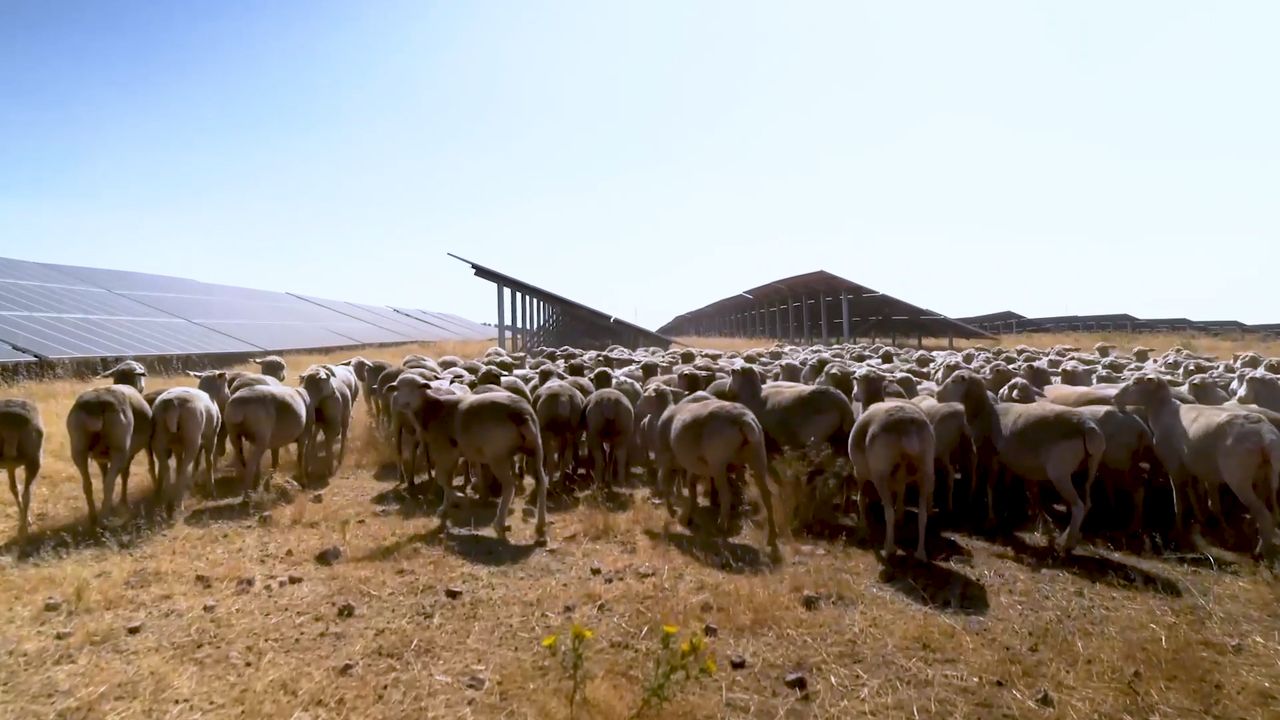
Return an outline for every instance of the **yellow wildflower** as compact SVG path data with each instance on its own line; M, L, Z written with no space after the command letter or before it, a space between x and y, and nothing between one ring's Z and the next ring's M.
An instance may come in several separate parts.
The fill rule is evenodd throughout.
M591 640L594 636L594 631L575 623L571 629L572 636L576 639L585 640Z
M680 653L682 657L688 657L694 654L695 652L692 647L691 641L687 640L680 645Z
M673 636L679 632L678 626L672 625L663 625L663 633L669 636Z
M541 646L546 649L552 651L556 649L558 642L558 638L556 634L551 634L544 637L541 642Z
M707 675L714 675L717 670L717 666L714 657L708 656L702 666L702 672Z

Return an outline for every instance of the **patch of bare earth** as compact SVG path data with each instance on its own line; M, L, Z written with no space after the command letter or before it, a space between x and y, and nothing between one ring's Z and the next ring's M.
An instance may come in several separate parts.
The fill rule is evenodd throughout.
M67 460L62 420L81 383L59 382L18 388L41 401L51 435L32 513L37 552L26 558L8 544L0 560L0 718L281 718L566 717L568 685L538 641L576 621L592 629L582 718L625 718L639 703L662 623L695 630L713 624L717 675L688 684L657 717L1201 717L1280 718L1280 587L1272 573L1246 561L1223 568L1189 559L1134 556L1089 549L1061 566L1041 565L1030 550L947 533L934 539L932 565L898 561L886 573L869 551L842 540L793 539L784 565L771 567L759 550L761 533L750 526L728 542L673 525L639 485L611 497L552 495L551 547L534 547L531 519L515 504L511 547L492 540L492 506L479 503L454 517L475 520L476 530L439 533L433 502L405 497L382 467L381 447L360 408L348 460L328 486L291 490L292 452L287 450L272 493L248 507L237 503L238 485L224 468L216 496L189 499L186 519L165 527L146 522L144 462L135 462L132 519L105 533L86 532L80 482ZM17 527L13 503L0 503L0 537L10 538ZM333 545L344 551L336 564L321 565L315 555ZM784 677L802 672L807 692L787 689Z

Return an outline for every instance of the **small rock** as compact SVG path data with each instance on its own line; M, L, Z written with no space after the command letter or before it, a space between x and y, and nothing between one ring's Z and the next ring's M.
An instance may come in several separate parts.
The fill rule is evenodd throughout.
M276 585L281 588L285 587L289 582L288 578L284 577L278 577L276 580Z
M337 612L338 618L351 618L355 616L356 612L356 607L351 601L346 601L338 606Z
M255 586L256 582L256 578L252 576L239 578L236 582L236 587L237 591L242 593L247 592Z
M1042 691L1036 699L1036 703L1045 708L1052 709L1055 707L1055 702L1053 697L1047 689L1043 689Z
M808 688L807 678L802 672L791 672L786 675L784 679L784 683L787 688L794 691L802 693L807 692Z
M259 525L270 525L273 519L273 514L269 511L264 511L258 516L257 521Z
M708 638L713 638L718 637L718 628L716 625L709 623L705 623L703 630L703 635Z
M323 492L315 492L310 497L310 502L313 504L321 504L324 500L324 496Z
M322 566L331 566L343 557L343 550L338 546L330 546L320 551L315 557L315 561Z
M45 599L43 606L43 610L46 612L57 612L62 608L63 603L60 599L51 596Z
M358 667L358 663L351 660L346 660L339 668L339 673L344 676L348 676L354 673Z
M817 609L822 604L822 597L816 593L810 592L805 592L802 596L802 605L805 610L812 611Z
M66 640L72 637L74 631L70 628L63 628L55 631L54 636L56 640Z
M565 614L572 614L577 608L576 604L572 603L568 603L563 606L562 611Z
M603 574L603 567L598 563L593 563L590 567L590 574L593 576L599 576Z
M211 614L216 611L217 607L217 603L213 601L206 601L203 606L203 611L207 614Z
M747 659L743 656L739 654L730 655L730 667L734 670L742 670L746 668L747 664Z
M1238 655L1242 653L1245 649L1245 645L1243 641L1237 640L1231 643L1229 647L1230 651L1234 654Z
M303 576L299 574L295 573L290 573L287 577L288 584L293 585L299 584L303 582Z
M294 553L292 548L287 548L284 554L285 557L292 557Z
M641 578L652 578L657 572L649 565L647 564L640 567L637 571L637 575Z
M487 686L487 678L480 675L474 675L469 677L464 681L464 685L467 689L475 691L483 691Z
M126 626L126 632L130 635L136 635L140 633L143 627L143 623L140 621L136 621L131 623Z
M455 586L449 586L444 591L445 597L450 600L455 600L461 597L463 593L463 589Z
M206 590L212 587L213 581L210 576L202 573L195 574L195 583Z

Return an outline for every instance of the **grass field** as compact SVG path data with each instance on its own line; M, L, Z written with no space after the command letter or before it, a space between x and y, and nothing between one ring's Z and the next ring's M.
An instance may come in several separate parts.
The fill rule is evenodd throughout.
M1280 718L1280 581L1249 560L1217 565L1202 557L1142 557L1090 547L1063 565L1047 563L1038 538L1003 544L952 533L932 539L932 564L898 563L885 572L869 550L839 539L792 538L784 565L771 567L759 551L761 534L750 527L728 542L697 536L672 525L639 485L605 501L590 493L551 497L550 547L534 547L532 521L514 507L510 547L492 540L492 506L474 509L475 532L439 533L428 508L398 492L363 406L357 411L347 461L327 487L278 492L274 502L243 507L234 478L220 477L218 497L189 499L186 520L161 528L141 520L105 534L87 532L81 485L68 459L63 419L84 382L29 383L5 391L39 401L49 430L33 508L34 556L23 558L11 543L0 556L0 718L566 718L569 685L539 641L576 621L589 628L581 718L625 718L639 705L664 623L686 632L714 624L717 673L676 688L672 704L648 717ZM371 353L396 360L409 351L474 355L483 347L405 347ZM131 484L139 518L151 483L138 459ZM13 537L17 516L7 495L0 505L0 539ZM316 563L314 555L336 544L345 556L330 568ZM803 672L808 692L787 689L784 677ZM1003 342L1044 344L1045 337L1029 336ZM1222 352L1217 340L1204 339L1201 351ZM319 357L289 357L298 370ZM293 468L289 450L276 483ZM744 670L730 668L734 654L746 661ZM1145 335L1131 344L1166 343ZM153 378L152 387L185 380Z

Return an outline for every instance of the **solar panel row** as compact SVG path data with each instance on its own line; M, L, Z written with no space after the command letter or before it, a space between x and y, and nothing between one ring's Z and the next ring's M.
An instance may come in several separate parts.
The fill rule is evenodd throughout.
M0 257L0 363L43 357L53 359L107 356L259 352L462 338L483 340L493 335L490 328L455 317L451 324L400 313L390 308L201 282L193 280L133 272L38 263Z

